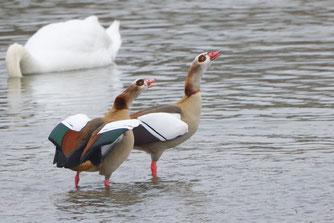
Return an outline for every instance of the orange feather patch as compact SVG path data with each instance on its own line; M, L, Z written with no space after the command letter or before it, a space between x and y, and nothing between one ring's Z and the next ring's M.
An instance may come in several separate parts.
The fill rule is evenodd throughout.
M89 141L86 146L83 152L82 153L81 157L83 157L83 156L94 143L102 136L102 134L98 134L98 135L93 136Z
M77 147L77 143L78 137L80 134L81 133L76 131L70 130L68 130L66 134L65 134L63 138L62 145L63 152L66 157L68 157L72 154L73 150L78 149L80 149L75 147Z

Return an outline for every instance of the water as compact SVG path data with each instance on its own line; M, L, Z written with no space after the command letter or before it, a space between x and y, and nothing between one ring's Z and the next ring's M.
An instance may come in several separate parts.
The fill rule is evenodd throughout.
M230 222L334 222L334 170L333 160L334 138L334 3L330 0L317 1L299 0L263 1L259 0L241 1L165 1L158 4L153 1L84 1L80 3L69 1L10 1L0 3L0 136L1 140L0 153L1 161L0 212L1 222ZM214 62L202 80L203 108L199 130L190 140L174 149L166 151L158 163L159 180L153 181L150 175L150 157L143 152L133 151L127 161L111 176L111 190L104 190L103 177L95 173L82 173L79 192L74 187L74 172L52 166L54 147L47 139L49 133L58 122L71 114L84 113L92 118L101 116L111 107L114 97L131 82L138 77L157 77L158 86L141 95L131 109L136 110L157 104L176 102L182 95L184 80L189 64L198 53L220 49L222 56ZM117 66L80 71L32 75L17 79L8 79L4 59L8 44L15 42L24 43L38 28L52 22L85 17L92 14L99 16L101 22L105 27L114 19L120 19L123 45L117 58Z

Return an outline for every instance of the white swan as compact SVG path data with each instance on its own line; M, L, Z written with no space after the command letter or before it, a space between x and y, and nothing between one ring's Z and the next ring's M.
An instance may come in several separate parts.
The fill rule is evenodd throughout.
M6 65L10 77L22 77L22 74L53 72L89 68L109 65L113 62L121 45L121 37L119 31L119 21L115 20L108 29L104 29L100 24L96 16L90 16L83 20L76 19L63 22L50 24L43 27L36 32L27 42L25 46L15 43L9 46L6 56Z

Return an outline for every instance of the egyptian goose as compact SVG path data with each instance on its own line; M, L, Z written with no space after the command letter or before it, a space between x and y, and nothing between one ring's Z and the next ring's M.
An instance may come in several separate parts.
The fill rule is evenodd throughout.
M146 129L143 128L144 125L136 127L133 131L135 139L135 149L141 150L145 151L151 155L151 169L153 178L157 176L157 168L156 163L162 154L166 149L174 147L184 142L196 132L199 124L201 109L202 108L200 88L200 80L203 75L212 62L214 60L220 56L220 52L212 52L210 53L202 53L195 58L190 68L185 82L184 97L175 104L158 106L153 107L131 114L131 118L140 120L147 124ZM170 139L164 137L172 132L177 132L178 137ZM155 133L155 137L147 133L150 131Z
M153 83L155 79L150 80L144 79L138 79L131 84L124 92L115 98L113 106L107 114L101 118L89 119L85 114L79 114L68 117L54 128L50 134L49 139L56 147L56 150L53 163L60 167L65 167L77 172L75 179L75 186L78 187L79 179L79 173L82 171L99 171L100 174L105 176L104 185L109 188L109 179L112 173L125 161L133 147L134 143L134 136L131 130L142 123L138 120L131 120L129 114L128 109L134 99L138 97L142 92L148 88L153 87Z
M52 72L89 68L109 65L114 61L122 42L119 30L119 21L115 20L108 29L104 29L99 22L97 16L90 16L83 20L74 19L65 22L53 23L45 26L38 30L27 42L24 46L17 43L10 45L7 51L6 58L6 65L10 77L21 77L25 74Z

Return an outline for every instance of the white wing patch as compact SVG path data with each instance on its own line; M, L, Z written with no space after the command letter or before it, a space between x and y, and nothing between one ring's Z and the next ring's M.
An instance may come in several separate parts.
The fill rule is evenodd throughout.
M91 119L87 116L84 114L78 114L70 116L61 122L63 124L70 129L74 131L80 131Z
M138 117L145 129L161 141L171 140L188 132L188 125L184 122L181 119L181 115L176 113L150 113L145 115Z
M141 122L135 119L131 119L129 120L124 120L111 122L105 125L98 133L98 134L102 134L102 133L116 129L126 128L127 129L131 130L136 127L140 125L141 123Z

